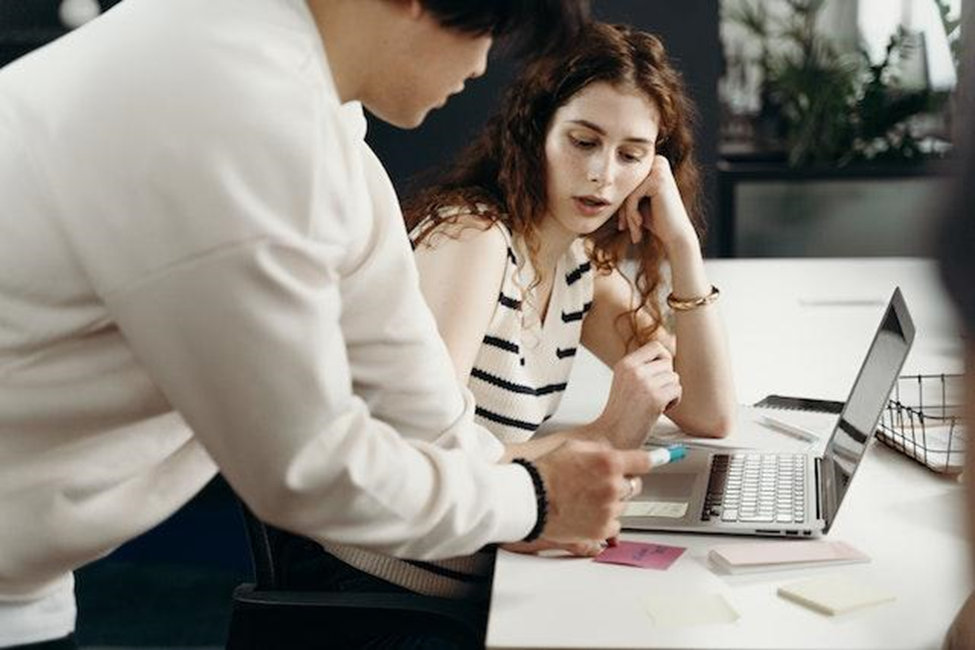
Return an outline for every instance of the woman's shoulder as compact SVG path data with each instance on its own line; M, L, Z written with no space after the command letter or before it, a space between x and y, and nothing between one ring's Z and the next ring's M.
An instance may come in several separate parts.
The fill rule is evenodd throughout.
M494 248L502 252L510 248L512 236L510 230L504 222L502 207L495 201L486 197L469 198L461 196L453 197L447 196L443 201L412 229L410 235L415 247L423 246L435 249L454 241L464 243L472 243L476 246Z
M499 286L505 286L512 272L510 236L504 226L497 219L489 219L478 213L462 209L452 210L447 209L440 212L435 220L431 217L418 224L411 233L416 263L421 275L436 278L438 283L455 286L462 286L464 291L478 294L483 290L495 296Z

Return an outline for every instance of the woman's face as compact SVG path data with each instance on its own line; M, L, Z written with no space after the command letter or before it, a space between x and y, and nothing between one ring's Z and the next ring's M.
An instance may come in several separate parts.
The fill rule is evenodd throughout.
M545 143L545 153L547 165L547 211L544 219L554 220L561 229L578 236L592 233L614 215L624 200L648 176L655 153L655 144L659 130L659 112L645 95L633 89L617 87L605 82L597 82L586 87L555 113Z

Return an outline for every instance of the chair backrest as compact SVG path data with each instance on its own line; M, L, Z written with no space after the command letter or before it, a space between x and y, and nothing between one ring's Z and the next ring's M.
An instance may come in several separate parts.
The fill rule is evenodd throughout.
M255 579L255 590L271 590L279 588L273 557L268 528L248 507L243 501L238 500L245 526L246 532L251 549L251 555Z
M226 647L230 650L264 650L272 648L295 650L313 649L344 643L343 639L357 639L363 643L378 630L383 635L401 635L405 638L428 638L448 640L459 650L475 650L483 647L484 613L480 606L457 600L407 593L326 591L292 591L281 587L283 572L277 570L274 560L278 531L261 521L241 500L240 508L251 550L255 583L239 585L234 592L234 604Z

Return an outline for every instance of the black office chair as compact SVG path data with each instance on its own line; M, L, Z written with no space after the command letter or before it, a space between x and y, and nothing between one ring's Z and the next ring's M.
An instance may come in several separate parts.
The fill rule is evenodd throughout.
M272 540L276 531L265 525L241 502L241 509L253 559L255 583L240 584L233 592L233 608L226 647L230 650L308 650L325 648L334 649L350 643L349 639L365 639L369 634L422 635L436 634L464 650L483 647L482 631L473 607L461 601L409 593L374 593L282 590Z

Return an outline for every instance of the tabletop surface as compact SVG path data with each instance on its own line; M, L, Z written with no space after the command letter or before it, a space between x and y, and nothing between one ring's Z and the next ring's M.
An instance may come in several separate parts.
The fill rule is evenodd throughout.
M666 572L603 564L582 558L540 557L498 552L487 637L488 648L939 648L948 625L970 589L961 486L954 478L938 475L875 440L866 454L828 539L848 542L871 557L871 563L740 575L717 574L706 564L707 551L716 545L759 540L725 535L625 533L623 538L686 547L687 551ZM831 260L719 260L707 262L709 279L723 291L720 306L728 335L739 403L751 403L770 393L844 400L894 287L900 285L917 327L917 336L903 374L961 371L961 345L953 317L931 261L915 259ZM896 601L835 617L819 614L776 596L777 588L806 578L838 572L896 595ZM563 404L552 426L587 421L599 414L608 392L612 373L589 354L579 354ZM720 594L739 616L736 622L675 626L651 618L645 600L660 592L693 602Z

